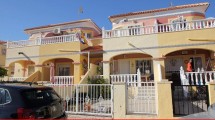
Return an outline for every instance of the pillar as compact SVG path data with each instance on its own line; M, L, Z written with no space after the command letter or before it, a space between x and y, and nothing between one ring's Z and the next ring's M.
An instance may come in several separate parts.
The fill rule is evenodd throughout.
M82 67L81 63L73 63L74 65L74 84L78 84L80 82L82 73L81 68Z
M165 63L163 58L155 58L153 59L153 63L154 77L154 81L159 81L161 75L162 79L165 79ZM161 70L161 74L160 76L160 72Z
M172 82L167 80L163 80L158 82L157 83L157 93L158 99L157 97L158 101L158 118L173 118L173 113L172 98L171 84Z
M212 82L208 84L208 88L209 98L209 102L211 106L214 102L215 104L215 82Z
M109 80L108 83L110 83L110 63L109 61L103 61L103 75L104 79L105 79Z
M118 119L122 118L121 119L126 117L126 83L114 83L113 86L113 93L114 103L113 101L114 106L113 109L114 107L113 112L113 117L114 119Z

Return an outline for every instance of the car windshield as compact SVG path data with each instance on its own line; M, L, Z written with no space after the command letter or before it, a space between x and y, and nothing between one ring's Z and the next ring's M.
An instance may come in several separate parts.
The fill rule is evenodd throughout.
M60 98L57 94L53 89L29 89L31 90L27 89L29 90L23 90L21 94L22 94L22 98L23 97L26 104L30 107L38 107L52 103L53 101L60 100Z

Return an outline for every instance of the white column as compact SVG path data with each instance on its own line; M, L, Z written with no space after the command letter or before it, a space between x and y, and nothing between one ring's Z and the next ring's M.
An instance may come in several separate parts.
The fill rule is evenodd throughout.
M90 51L86 52L88 53L88 71L90 68Z
M137 79L138 87L142 86L141 85L141 73L139 67L137 70Z
M161 68L161 64L157 64L158 68L157 66L158 70L158 81L161 81L162 79L162 73Z
M110 80L110 65L109 61L104 61L103 64L103 72L104 78Z

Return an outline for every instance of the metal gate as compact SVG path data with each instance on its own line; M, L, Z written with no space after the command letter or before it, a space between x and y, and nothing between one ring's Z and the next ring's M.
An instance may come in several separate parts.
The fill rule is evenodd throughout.
M139 81L136 85L128 83L127 92L127 113L132 114L136 113L147 114L157 114L156 103L156 90L155 83L153 82L143 82L139 83ZM134 86L129 86L132 85Z
M173 85L172 88L172 93L173 111L174 115L187 115L202 112L207 111L207 109L209 105L208 87L207 85L177 85Z
M64 85L60 84L62 85L48 85L52 87L53 87L58 94L63 98L64 98L66 104L65 107L67 113L80 114L96 115L103 116L112 116L113 106L113 91L113 86L110 84L84 84L68 85Z

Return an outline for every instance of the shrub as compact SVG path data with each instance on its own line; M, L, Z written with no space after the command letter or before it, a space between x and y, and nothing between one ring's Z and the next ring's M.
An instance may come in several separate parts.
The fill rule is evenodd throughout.
M8 76L7 75L7 70L4 68L0 67L0 77Z

